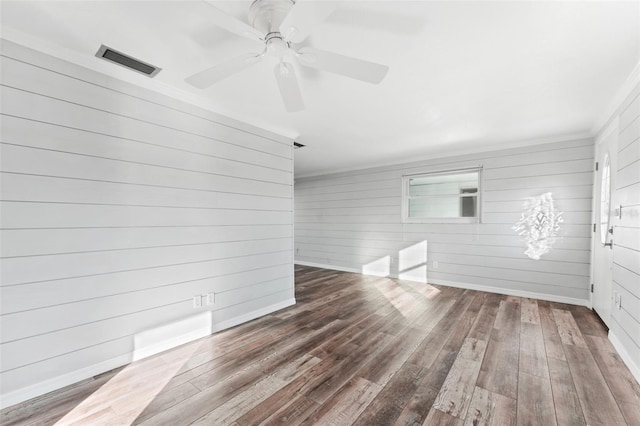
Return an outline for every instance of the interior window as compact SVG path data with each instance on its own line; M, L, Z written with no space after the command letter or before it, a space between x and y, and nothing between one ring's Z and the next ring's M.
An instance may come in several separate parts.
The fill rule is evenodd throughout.
M450 171L405 176L403 180L404 190L403 204L404 210L404 218L406 222L477 222L479 217L480 177L480 168Z

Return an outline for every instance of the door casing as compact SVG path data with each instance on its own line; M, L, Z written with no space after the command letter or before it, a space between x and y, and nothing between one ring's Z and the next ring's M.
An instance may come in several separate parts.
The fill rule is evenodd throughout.
M612 245L602 245L601 212L601 192L605 158L609 156L610 180L610 196L609 215L611 219L608 228L612 228L613 224L615 204L615 178L617 167L618 118L615 118L596 140L595 149L595 157L598 167L594 175L593 198L593 212L592 216L595 231L592 235L591 280L593 291L591 295L591 304L593 308L607 326L610 326L610 317L613 304L613 284L612 280L613 260L613 254ZM611 244L615 235L606 233L606 241Z

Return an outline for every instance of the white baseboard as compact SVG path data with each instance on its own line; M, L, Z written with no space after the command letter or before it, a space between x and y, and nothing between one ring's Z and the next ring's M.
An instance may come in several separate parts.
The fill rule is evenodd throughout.
M612 331L609 331L608 337L613 346L616 350L620 357L627 366L638 383L640 383L640 365L638 365L622 343Z
M221 331L252 320L277 311L296 304L295 298L292 298L248 313L214 325L213 328L213 333Z
M465 283L442 280L431 280L430 278L429 283L433 284L474 290L507 295L536 299L560 303L590 307L590 301L586 299L581 299L533 292L529 292L520 290L504 289L506 288L488 286Z
M428 283L433 284L474 290L500 294L530 298L568 304L584 306L591 308L591 304L590 300L573 298L518 290L505 289L505 288L480 285L442 280L436 280L428 279ZM353 268L338 266L302 261L293 262L298 265L308 266L320 268L329 269L362 274L360 270ZM399 278L394 274L390 274L389 278Z
M59 389L125 365L137 360L151 356L164 351L184 344L271 313L296 304L295 297L285 301L259 309L223 322L194 330L139 348L135 348L132 352L118 356L90 366L86 367L22 388L0 395L0 410Z
M211 335L211 327L198 329L178 336L170 338L158 343L137 349L135 349L132 355L132 361L136 361L159 353L207 336Z
M0 409L6 408L64 387L81 381L130 363L134 354L129 353L86 367L31 385L3 394L0 398Z
M361 270L354 268L330 265L311 262L301 261L295 261L294 264L298 265L307 266L325 269L336 270L346 272L350 272L355 273L362 274Z

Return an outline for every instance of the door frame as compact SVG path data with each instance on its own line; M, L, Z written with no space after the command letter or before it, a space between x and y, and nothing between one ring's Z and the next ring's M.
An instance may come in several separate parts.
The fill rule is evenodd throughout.
M616 115L607 125L602 132L597 135L594 141L594 168L592 196L592 210L591 221L593 228L591 235L590 277L589 308L594 309L594 292L590 290L594 284L595 279L596 245L602 244L597 236L600 234L594 230L599 229L600 223L596 221L598 212L600 211L600 200L601 182L598 178L602 171L604 165L600 165L599 170L594 169L598 160L598 148L615 132L617 133L619 129L619 119ZM611 187L610 194L610 213L614 202L615 188ZM603 146L610 159L612 154L612 150L617 148L617 143L616 146ZM615 175L616 171L614 167L610 167L611 180L615 183ZM601 318L606 325L609 319Z

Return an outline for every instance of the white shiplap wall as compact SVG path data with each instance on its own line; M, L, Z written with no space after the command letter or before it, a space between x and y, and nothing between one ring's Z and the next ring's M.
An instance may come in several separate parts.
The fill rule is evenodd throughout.
M295 303L294 298L292 258L292 148L290 140L2 40L1 225L1 404L5 406L90 376L140 357ZM216 292L215 305L193 309L192 296ZM155 329L162 338L153 339Z
M612 197L614 208L622 206L620 218L614 219L613 250L613 291L619 294L621 298L620 309L613 307L611 311L611 336L617 348L623 355L636 377L640 382L640 85L637 85L620 107L618 131L618 161L615 182L615 191Z
M397 275L398 251L427 240L428 282L480 288L506 293L523 294L572 303L587 304L589 297L589 279L592 185L594 161L592 138L468 155L299 179L295 183L295 232L296 262L359 271L366 265L386 256L391 258L391 275ZM401 218L401 179L404 174L483 166L482 224L403 224ZM525 198L551 191L558 208L564 212L560 238L551 252L538 261L532 260L523 254L526 247L512 227L519 220ZM433 268L435 260L439 268Z

